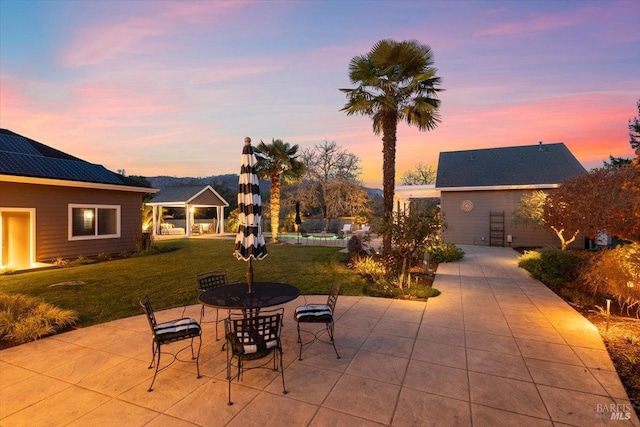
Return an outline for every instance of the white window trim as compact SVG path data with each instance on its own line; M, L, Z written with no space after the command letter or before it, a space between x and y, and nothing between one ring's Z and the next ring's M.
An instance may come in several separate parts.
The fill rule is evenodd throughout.
M68 240L72 241L77 240L89 240L102 239L121 238L121 205L108 205L86 204L68 204ZM98 210L97 209L116 209L116 234L100 235L97 234L89 236L73 236L73 209L77 208L90 209ZM94 218L98 218L97 211ZM98 231L98 227L96 226L96 234Z

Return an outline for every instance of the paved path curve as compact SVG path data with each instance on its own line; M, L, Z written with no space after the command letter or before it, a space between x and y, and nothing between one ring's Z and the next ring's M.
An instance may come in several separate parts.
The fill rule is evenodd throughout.
M323 296L303 296L285 306L287 319L283 328L288 395L283 395L279 376L269 371L246 372L242 383L234 383L234 406L226 406L225 356L211 324L205 324L201 360L202 379L196 379L194 365L180 362L158 375L152 394L146 391L153 372L146 370L150 359L150 334L144 317L138 316L80 329L0 352L0 426L44 425L51 426L275 426L598 426L640 426L596 328L538 281L531 279L526 271L516 268L517 253L509 248L464 246L465 258L457 263L440 264L434 285L443 294L425 303L365 297L340 296L337 309L336 338L342 359L337 360L330 344L313 343L298 362L295 323L290 317L295 305L326 300ZM182 315L182 307L157 314L160 321ZM200 306L188 306L186 314L198 318Z

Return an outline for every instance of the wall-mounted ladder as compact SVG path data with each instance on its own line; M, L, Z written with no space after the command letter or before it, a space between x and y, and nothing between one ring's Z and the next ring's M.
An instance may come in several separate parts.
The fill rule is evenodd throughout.
M505 218L504 211L490 211L490 246L505 246Z

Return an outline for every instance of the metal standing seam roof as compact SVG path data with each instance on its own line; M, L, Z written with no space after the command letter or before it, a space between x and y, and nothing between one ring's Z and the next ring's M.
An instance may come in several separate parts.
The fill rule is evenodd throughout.
M110 171L101 165L90 163L5 129L0 129L0 174L26 177L54 179L105 184L141 187L146 187L143 184Z
M542 143L535 145L457 151L440 153L435 188L476 187L535 185L557 185L569 178L585 173L585 169L563 143Z

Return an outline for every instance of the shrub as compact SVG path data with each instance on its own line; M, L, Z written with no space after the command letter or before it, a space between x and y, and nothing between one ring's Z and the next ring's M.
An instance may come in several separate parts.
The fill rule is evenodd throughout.
M439 243L432 244L427 247L430 257L430 261L436 263L443 263L457 261L463 258L465 252L460 249L453 243L447 243L437 242Z
M363 251L363 247L361 239L356 235L355 234L350 237L347 243L347 247L349 255L350 258L353 259L359 256Z
M389 263L389 258L379 259L372 257L363 257L354 259L353 264L353 269L360 274L368 278L369 282L363 287L363 293L375 297L396 298L405 295L421 298L425 298L434 297L440 295L440 291L430 286L420 285L415 285L404 288L400 287L399 278L393 275L387 264Z
M420 298L428 298L437 296L442 293L436 288L420 286L416 287L415 286L408 289L408 294Z
M19 294L0 294L0 340L7 341L13 341L19 344L37 339L54 333L67 327L73 326L78 318L75 312L59 308L35 298Z
M528 252L524 255L520 257L519 266L529 271L533 278L541 281L556 290L564 284L577 282L580 270L587 258L586 252L560 250L556 248L544 248L538 252L534 251Z
M146 250L150 248L153 244L155 239L152 233L147 231L148 232L143 232L138 234L134 237L134 241L136 246L136 251L138 252Z
M402 289L396 284L392 283L392 281L385 279L384 279L365 285L365 286L362 292L370 296L375 297L394 298L400 296L402 293Z
M354 258L352 264L354 269L357 273L366 277L369 277L372 281L376 282L383 279L387 276L387 269L385 265L381 262L374 259L373 257L368 256L366 257L362 257Z
M541 270L542 263L541 254L539 251L526 251L523 255L519 257L518 266L528 271L533 278L537 280L541 280L542 275Z
M97 262L97 260L90 258L87 257L83 255L79 255L76 260L72 261L69 262L68 265L73 266L89 265Z
M69 261L60 256L59 256L52 260L52 263L58 267L63 268L61 267L66 267L70 265Z
M1 267L0 268L0 275L4 275L5 274L7 275L15 273L16 269L14 265L10 263Z
M225 223L225 230L230 230L228 231L236 232L238 228L239 222L239 209L235 209L231 211L230 211L228 215L227 219Z
M373 297L396 298L405 295L420 298L426 298L435 297L441 294L439 290L430 286L418 285L403 289L399 287L398 280L397 278L392 278L390 279L383 279L376 282L365 285L363 293Z
M554 248L543 249L541 256L541 273L543 282L556 287L561 286L562 284L574 282L578 279L580 268L586 258L586 252L561 250Z
M583 270L580 277L589 288L593 294L610 294L615 298L622 309L626 307L627 313L635 310L636 316L640 316L640 245L636 244L619 246L614 249L603 250L593 256L588 264Z
M102 252L97 255L97 260L100 261L107 261L111 260L111 259L110 255L104 252Z

